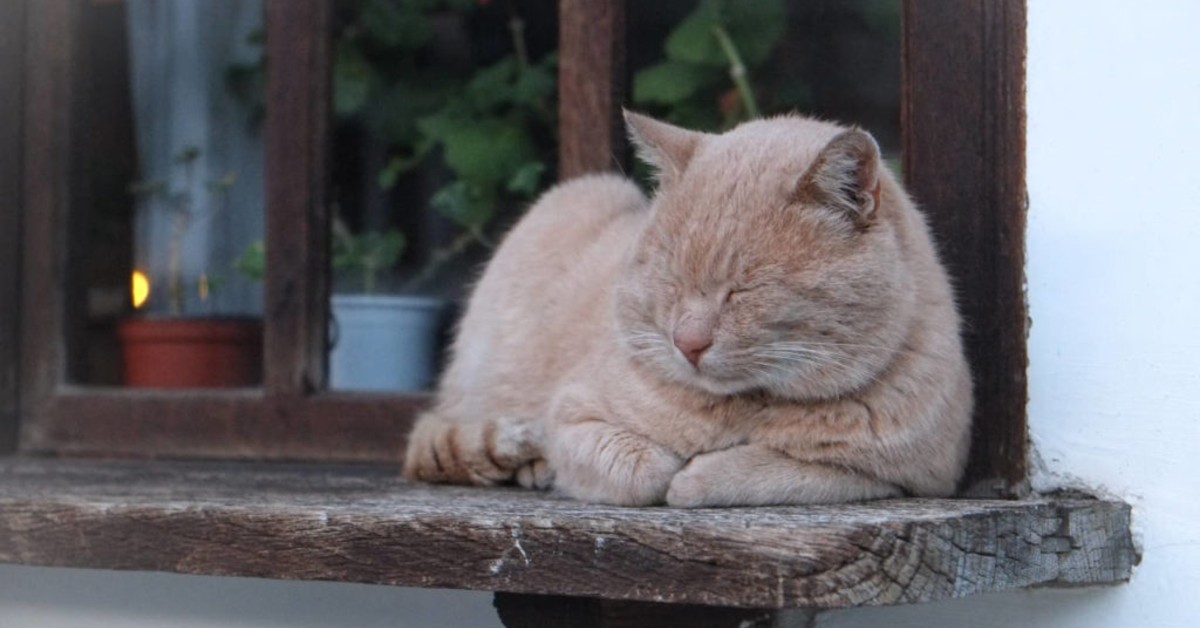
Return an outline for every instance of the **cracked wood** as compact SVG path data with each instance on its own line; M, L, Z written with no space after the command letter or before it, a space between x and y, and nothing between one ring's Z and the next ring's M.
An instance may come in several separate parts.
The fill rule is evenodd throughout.
M1127 580L1136 557L1129 534L1129 507L1121 503L1079 499L1025 501L899 500L839 506L705 510L636 509L589 505L519 490L434 487L404 483L392 468L183 463L103 462L10 459L0 462L0 562L310 580L325 580L757 608L825 608L919 602L1043 584L1106 584Z

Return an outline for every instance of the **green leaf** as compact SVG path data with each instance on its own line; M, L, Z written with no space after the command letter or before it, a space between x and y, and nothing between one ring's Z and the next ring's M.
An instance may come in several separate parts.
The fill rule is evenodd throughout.
M465 121L469 121L471 116L467 113L456 111L452 107L448 106L430 115L424 116L417 120L416 125L419 131L424 137L433 142L440 143L445 141L446 137L454 133L457 128Z
M552 67L544 67L539 65L526 68L518 73L512 92L512 101L518 105L534 106L540 105L554 94L556 87L556 78Z
M334 108L337 115L350 118L360 112L370 97L375 80L374 71L359 49L344 40L338 48L334 70Z
M407 156L393 156L381 171L378 178L378 184L382 190L390 190L395 186L399 178L409 172L423 161L428 151L419 148L415 154Z
M724 65L725 60L712 34L713 27L720 21L721 0L701 0L694 11L684 18L669 35L664 48L669 59L695 64L719 66Z
M750 68L757 67L768 59L772 50L778 45L787 25L787 13L785 0L757 0L750 2L729 0L724 3L722 17L730 34L746 65Z
M669 60L642 70L634 76L633 97L635 103L672 105L691 98L701 88L718 80L720 75L709 68L685 62Z
M666 42L666 52L669 59L716 67L728 67L729 62L713 35L713 27L719 23L724 25L748 68L756 67L764 62L778 43L786 28L787 14L784 0L756 0L752 1L716 0L701 0L697 8L672 31Z
M432 34L429 20L419 7L410 2L397 3L390 0L367 0L363 8L361 19L371 37L386 47L398 47L414 50L427 44Z
M512 102L514 98L515 92L513 85L519 69L517 60L511 54L492 65L477 71L467 86L466 95L474 107L480 111L488 111L499 105Z
M371 132L385 141L393 148L406 152L412 152L410 147L418 143L419 137L417 120L436 111L444 106L450 95L461 88L461 84L448 80L422 76L416 76L396 80L371 99L363 111L364 118Z
M533 161L524 164L512 175L507 184L506 189L514 194L531 197L539 191L539 185L546 168L545 163L538 161Z
M460 120L458 125L444 130L442 138L445 162L459 177L479 186L489 187L504 183L519 165L535 159L536 152L524 127L517 120L496 118L485 118L474 120Z
M490 220L494 212L495 198L485 189L460 180L443 187L431 199L431 204L442 214L463 228L480 232Z
M392 267L398 262L406 244L404 234L395 230L385 232L367 232L359 235L360 247L364 267L370 270L384 270Z
M256 281L260 281L264 279L266 270L265 245L263 241L259 240L248 246L245 250L233 263L233 268L250 279Z

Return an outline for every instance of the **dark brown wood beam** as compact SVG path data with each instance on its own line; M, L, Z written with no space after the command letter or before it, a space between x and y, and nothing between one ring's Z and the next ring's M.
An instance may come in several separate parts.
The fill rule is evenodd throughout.
M25 42L25 0L10 0L0 4L0 85L5 86L0 92L0 302L7 309L0 317L0 454L11 452L17 448L19 424L19 307L21 258L22 168L22 150Z
M1043 499L1028 501L902 500L814 507L690 510L592 505L517 489L485 489L407 484L393 468L175 463L105 463L0 459L0 562L26 564L487 590L512 593L743 608L836 608L922 602L1037 585L1092 585L1125 582L1138 558L1131 541L1129 507L1124 503L1083 499Z
M625 0L559 0L560 41L559 52L559 178L566 179L588 173L613 170L624 161L625 141L621 110L625 89Z
M63 272L65 224L71 196L72 118L74 60L79 4L71 0L39 0L26 3L26 26L24 102L25 110L22 139L23 167L22 273L20 350L21 360L20 410L22 418L22 441L32 426L30 419L46 409L64 376L65 357L63 313Z
M976 408L971 456L965 484L976 492L1011 494L1022 492L1027 472L1027 308L1024 289L1026 202L1025 173L1025 0L944 2L904 1L903 88L902 100L903 166L910 191L928 215L943 257L953 277L965 323L964 334L974 379Z
M549 595L529 595L506 593L496 593L494 602L500 618L506 628L655 628L672 627L703 628L772 628L778 625L777 620L780 611L768 609L754 609L615 600Z
M264 386L267 396L298 397L323 388L325 380L330 274L329 254L330 216L326 193L329 175L331 78L331 3L327 0L266 0L267 45L266 176L267 199L266 234L267 263L266 292L264 311Z

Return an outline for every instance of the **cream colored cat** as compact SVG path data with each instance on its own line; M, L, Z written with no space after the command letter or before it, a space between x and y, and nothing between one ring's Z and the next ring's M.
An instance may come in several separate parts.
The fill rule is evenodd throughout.
M516 480L527 487L554 488L578 499L625 505L718 506L823 503L906 495L939 496L953 493L967 457L973 389L963 353L953 296L922 216L881 161L877 145L867 133L801 117L783 117L747 123L721 135L698 134L628 112L626 118L640 155L659 169L659 192L649 204L633 183L615 176L591 176L564 183L546 193L502 243L471 298L433 409L419 420L410 439L404 473L424 481L487 484Z

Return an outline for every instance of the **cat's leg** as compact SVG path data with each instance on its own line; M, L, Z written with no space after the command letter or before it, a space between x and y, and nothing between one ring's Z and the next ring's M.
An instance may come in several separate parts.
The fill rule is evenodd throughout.
M510 417L503 417L478 421L456 421L447 419L435 413L429 413L419 419L410 435L403 473L409 479L431 482L488 485L511 482L520 470L541 459L544 435L540 422ZM544 479L544 474L534 477L540 480Z
M555 488L572 497L583 500L618 505L651 505L663 503L671 479L684 464L684 460L670 450L639 435L597 418L582 418L558 423L551 433L546 454L550 466L553 470Z
M716 507L835 503L898 496L903 493L896 486L840 467L796 460L780 452L760 445L750 444L698 455L674 476L666 497L668 505L679 507Z

